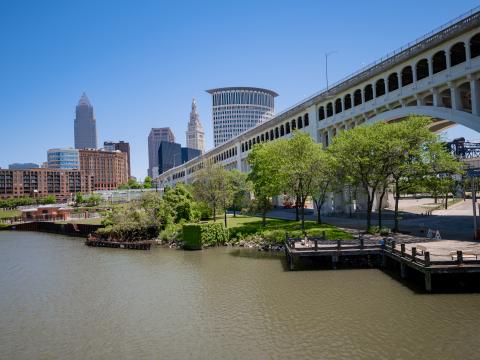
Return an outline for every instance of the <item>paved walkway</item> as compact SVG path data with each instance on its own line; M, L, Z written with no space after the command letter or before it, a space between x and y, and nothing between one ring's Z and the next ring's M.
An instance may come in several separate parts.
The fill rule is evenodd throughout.
M400 221L400 230L408 233L416 237L426 239L428 229L439 230L442 239L472 241L473 239L473 213L471 200L467 200L456 204L447 210L440 210L436 211L430 216L419 216L407 217ZM321 221L343 228L353 229L359 231L365 229L366 221L364 218L354 218L334 216L323 216ZM291 220L295 219L295 209L273 209L267 216L273 218L278 218ZM381 221L383 226L393 228L395 222L391 219ZM306 219L311 220L317 220L311 209L306 211ZM372 225L377 225L377 219L372 219ZM387 214L390 218L392 216Z

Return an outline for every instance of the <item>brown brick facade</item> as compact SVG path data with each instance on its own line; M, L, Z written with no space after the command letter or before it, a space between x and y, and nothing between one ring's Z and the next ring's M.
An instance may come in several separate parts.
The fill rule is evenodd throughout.
M93 190L110 190L117 189L119 185L123 184L128 182L128 154L120 151L109 151L90 149L83 150L79 150L80 160L80 167L81 171L84 176L92 176L94 180Z

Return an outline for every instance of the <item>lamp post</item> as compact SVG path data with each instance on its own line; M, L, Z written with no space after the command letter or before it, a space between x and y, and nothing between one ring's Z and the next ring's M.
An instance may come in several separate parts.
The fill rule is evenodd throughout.
M332 55L333 54L338 52L335 49L334 51L326 52L325 55L325 68L326 86L326 90L327 92L329 88L328 77L328 56Z

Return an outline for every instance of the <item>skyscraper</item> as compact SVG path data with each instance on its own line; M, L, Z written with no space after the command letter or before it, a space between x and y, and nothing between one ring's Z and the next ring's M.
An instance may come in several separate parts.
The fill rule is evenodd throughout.
M193 99L191 109L190 115L190 119L188 125L188 129L186 133L186 144L187 148L200 150L202 154L204 150L204 132L203 127L200 121L199 115L197 111L197 107L195 99Z
M268 120L272 118L274 113L274 99L278 94L270 90L251 87L230 87L207 90L212 96L212 108L214 135L214 145L217 146L227 141L233 137L260 123Z
M175 142L175 137L172 131L168 126L164 128L152 128L150 133L148 137L148 148L149 162L148 175L153 178L159 175L159 165L158 152L161 141L171 142Z
M75 148L78 149L92 148L95 149L97 148L97 138L96 121L94 117L93 108L88 98L85 93L83 93L76 107L76 117L74 121L74 128Z

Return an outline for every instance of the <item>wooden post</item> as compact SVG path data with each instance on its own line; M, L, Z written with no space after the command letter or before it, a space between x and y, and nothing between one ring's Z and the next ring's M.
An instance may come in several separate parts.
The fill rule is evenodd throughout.
M382 251L382 268L386 268L387 260L387 258L384 251Z
M426 271L425 274L425 288L427 292L431 292L432 290L432 282L431 275L430 271Z
M429 251L426 251L424 254L424 256L425 266L428 267L430 266L430 255Z
M315 251L318 251L318 241L316 238L314 241L314 247Z
M291 243L291 246L293 250L295 247L295 241L294 239Z
M407 276L407 269L406 265L402 262L400 263L401 277L403 279L405 279Z
M363 236L359 236L360 244L360 248L363 249L364 247L364 241Z
M293 256L290 255L289 259L290 259L289 263L290 271L294 271L295 269L294 263L294 259Z
M340 249L341 247L341 240L337 240L337 248Z
M405 255L405 245L403 242L401 245L401 257L404 257Z
M395 252L396 244L395 240L393 240L391 241L391 245L392 253L393 253Z
M337 263L338 259L337 254L333 254L331 257L332 263L332 269L336 269L337 267Z
M412 260L414 263L416 256L416 247L412 247Z
M457 252L457 264L460 265L463 263L463 252L459 250Z

